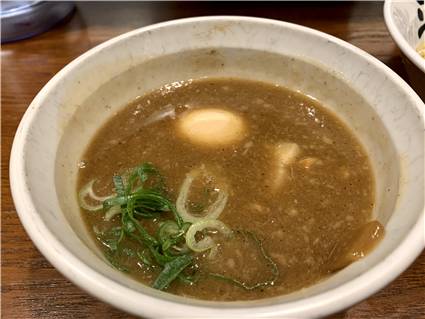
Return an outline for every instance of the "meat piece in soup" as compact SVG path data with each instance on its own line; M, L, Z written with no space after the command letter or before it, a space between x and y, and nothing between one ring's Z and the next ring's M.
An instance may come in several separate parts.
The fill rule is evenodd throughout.
M82 159L86 163L79 171L78 193L83 217L99 248L113 266L145 284L179 295L202 299L227 301L258 299L289 293L316 283L367 254L383 236L383 226L371 218L374 201L374 181L368 158L359 142L341 121L313 99L285 88L260 82L229 78L217 78L174 83L137 98L107 122L92 140Z

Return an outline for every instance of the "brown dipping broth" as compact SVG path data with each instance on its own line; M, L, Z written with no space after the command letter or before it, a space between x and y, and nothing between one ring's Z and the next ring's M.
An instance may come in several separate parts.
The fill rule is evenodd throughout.
M180 82L168 85L138 98L119 112L98 131L85 153L80 166L78 189L95 178L94 190L102 196L113 193L112 175L121 174L145 162L150 162L158 168L165 178L171 199L175 202L181 185L187 173L203 164L217 176L217 183L225 183L229 190L229 200L219 219L233 230L252 231L261 241L265 250L278 266L279 276L272 286L248 290L205 276L192 285L175 280L166 291L180 295L209 300L244 300L264 298L289 293L316 283L361 257L372 249L383 235L383 227L376 221L371 221L374 198L374 181L367 155L357 140L344 124L316 101L302 94L272 84L229 78ZM218 108L228 110L240 116L247 126L246 136L238 143L220 147L211 147L194 145L177 134L176 123L183 113L197 108ZM250 284L270 278L270 271L256 245L247 237L237 233L232 240L223 240L217 235L216 240L220 243L217 255L212 259L208 259L208 252L197 254L193 269L224 274ZM300 155L288 167L288 176L277 190L271 190L273 154L272 147L281 142L297 143L301 150ZM149 286L161 270L148 268L134 256L123 256L119 262L130 270L129 275ZM119 216L107 222L102 212L90 213L82 210L82 215L89 229L102 251L107 252L108 248L96 239L96 234L119 224ZM208 205L215 195L205 196L205 192L214 188L214 182L201 179L194 183L190 197L190 208L200 202ZM163 218L141 220L141 224L153 234L161 221L173 218L167 212ZM136 250L141 247L127 239L122 245Z

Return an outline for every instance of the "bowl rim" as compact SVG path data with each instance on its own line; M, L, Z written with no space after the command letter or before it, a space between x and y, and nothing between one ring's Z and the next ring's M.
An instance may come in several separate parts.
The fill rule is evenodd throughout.
M410 45L405 38L401 33L395 23L393 16L391 12L392 7L395 1L391 0L385 0L384 5L384 19L388 30L392 38L397 45L403 53L410 61L424 73L425 73L425 59L421 57L417 51L413 48Z
M172 20L147 26L122 34L96 46L73 60L61 70L44 86L31 103L24 115L17 130L12 147L10 162L10 180L12 195L19 217L27 233L39 250L59 272L75 284L97 298L129 313L164 318L170 315L171 310L174 316L186 317L191 316L203 317L220 316L247 318L251 316L261 316L280 317L284 316L309 317L324 316L344 309L366 298L386 285L408 267L421 252L425 245L423 238L424 210L410 231L393 251L383 260L354 279L324 292L305 298L278 304L266 305L242 306L214 307L214 301L209 305L192 305L150 296L121 285L113 280L97 272L69 251L51 232L38 214L26 185L24 151L27 143L26 136L44 98L49 95L52 87L77 66L80 62L115 43L143 32L163 27L172 27L176 25L210 21L219 22L227 21L263 24L271 24L284 28L303 32L326 39L360 56L385 74L400 87L400 90L411 98L412 103L423 120L424 104L413 90L393 71L384 64L364 51L346 42L328 34L306 27L291 23L270 19L239 16L205 16Z

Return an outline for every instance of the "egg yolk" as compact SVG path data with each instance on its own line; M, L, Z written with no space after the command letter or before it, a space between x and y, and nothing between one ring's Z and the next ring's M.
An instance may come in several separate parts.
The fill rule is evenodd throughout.
M177 126L178 132L185 138L195 144L209 146L223 146L232 144L240 141L244 138L246 130L246 126L243 119L239 115L227 110L216 108L208 108L206 109L197 109L187 112L180 117Z

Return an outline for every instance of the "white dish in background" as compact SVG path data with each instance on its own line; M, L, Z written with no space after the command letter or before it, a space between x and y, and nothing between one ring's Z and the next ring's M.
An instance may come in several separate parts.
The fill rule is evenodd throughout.
M416 51L420 43L425 42L425 31L421 31L422 26L425 25L425 4L420 5L416 0L406 0L402 1L392 0L386 0L384 7L384 15L386 24L392 37L403 53L425 74L425 60ZM422 13L423 19L421 22L419 16L419 9Z
M193 18L167 22L132 31L99 45L73 61L55 76L40 92L29 107L17 131L11 155L10 172L12 193L19 216L27 232L38 248L55 267L73 282L93 295L123 310L142 316L159 318L174 317L205 317L248 318L253 317L312 318L337 312L366 298L389 283L411 264L424 247L424 104L408 85L386 66L360 49L329 35L297 25L266 19L228 16ZM368 256L318 284L286 296L246 302L211 302L184 298L155 290L139 283L110 267L96 248L81 220L76 197L77 162L96 130L118 110L135 97L166 83L204 76L237 76L281 84L317 98L336 113L354 131L369 153L377 182L375 217L385 225L387 233L380 245Z
M425 101L425 60L417 51L418 45L425 42L425 5L415 0L386 0L384 6L384 16L386 25L393 39L404 55L408 59L405 64L412 85L422 98Z

